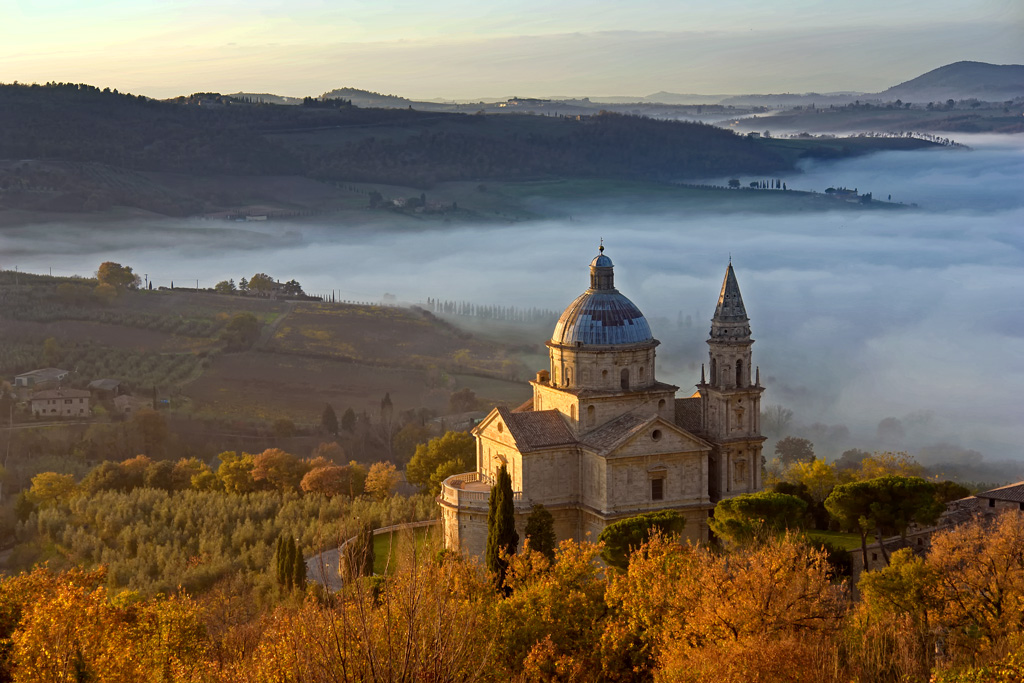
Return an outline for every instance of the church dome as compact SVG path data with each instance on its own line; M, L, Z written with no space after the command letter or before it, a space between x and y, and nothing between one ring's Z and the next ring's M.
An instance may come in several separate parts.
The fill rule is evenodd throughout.
M642 313L630 300L615 289L613 281L613 265L611 259L603 254L603 245L600 253L591 263L591 287L572 302L561 315L555 327L551 342L562 345L615 345L638 344L652 342L653 338L649 325Z

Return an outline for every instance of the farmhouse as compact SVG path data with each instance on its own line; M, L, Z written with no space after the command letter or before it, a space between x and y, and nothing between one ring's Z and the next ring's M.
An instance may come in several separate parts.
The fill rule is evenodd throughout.
M32 414L36 416L42 416L65 417L69 416L82 417L91 415L89 403L91 394L87 391L72 389L57 389L37 392L30 399Z
M55 368L43 368L20 374L15 377L15 387L37 388L35 389L54 387L67 378L70 373L66 370Z
M590 287L564 310L548 343L550 366L530 382L534 397L513 410L494 408L472 432L476 439L476 470L445 479L439 499L446 547L481 556L486 546L489 490L503 465L511 476L520 536L533 504L543 504L554 516L557 539L592 540L611 522L642 513L668 509L680 511L686 521L684 535L695 541L708 540L707 519L720 499L760 490L761 484L760 375L752 370L750 327L733 267L727 267L709 337L709 374L703 372L695 393L677 399L678 387L657 381L656 372L656 341L641 311L614 287L613 263L602 248L590 265Z

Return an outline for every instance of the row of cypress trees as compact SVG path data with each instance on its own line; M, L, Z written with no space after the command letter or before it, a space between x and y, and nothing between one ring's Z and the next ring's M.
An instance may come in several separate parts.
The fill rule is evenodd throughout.
M290 536L281 535L277 540L275 556L277 583L288 590L299 589L304 590L306 583L306 564L302 553L294 538Z

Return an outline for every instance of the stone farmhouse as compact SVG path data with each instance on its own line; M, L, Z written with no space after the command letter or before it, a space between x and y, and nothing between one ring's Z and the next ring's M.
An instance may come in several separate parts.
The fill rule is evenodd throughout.
M55 389L36 392L29 399L33 416L56 417L86 417L91 415L90 402L91 393L87 391L74 389Z
M445 479L439 499L446 547L481 556L486 548L489 491L501 465L511 474L519 538L533 504L542 504L553 514L557 540L594 540L609 523L645 512L677 509L685 518L684 536L695 541L708 540L707 520L719 500L761 490L760 400L763 389L752 362L750 327L732 264L727 267L709 337L709 373L703 372L695 394L677 397L678 387L657 381L656 349L659 344L640 310L614 287L613 263L602 248L590 265L590 287L564 310L548 343L550 366L530 382L534 396L515 409L495 408L472 431L476 441L476 470Z

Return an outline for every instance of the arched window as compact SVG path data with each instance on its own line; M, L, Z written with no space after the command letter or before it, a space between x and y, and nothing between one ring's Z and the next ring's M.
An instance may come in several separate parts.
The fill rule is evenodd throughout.
M595 419L596 409L592 404L587 407L587 425L592 427L595 423Z
M567 367L564 372L565 380L565 386L570 387L572 384L572 372L571 368Z
M659 413L663 411L665 407L666 403L665 399L660 399L658 405L658 409Z
M742 360L736 360L736 386L740 387L744 386L743 375L743 364Z
M713 358L711 359L710 372L711 382L712 386L717 386L718 382L717 367L717 359Z
M622 390L627 391L629 390L629 370L630 369L626 368L621 371L620 382Z
M645 369L642 365L639 369L638 374L638 379L641 384L644 382L645 378Z
M607 370L602 370L602 380L603 382L607 382L608 372Z

